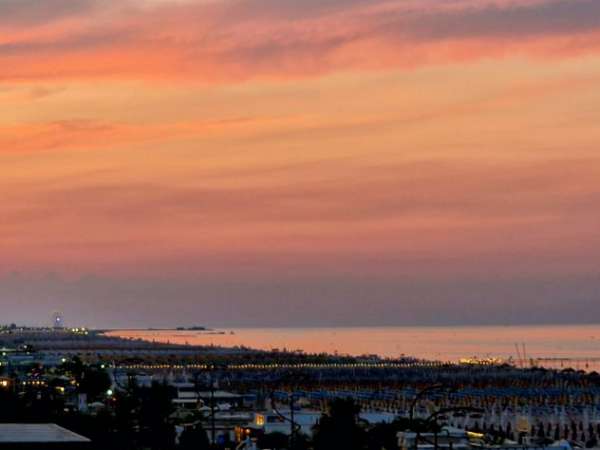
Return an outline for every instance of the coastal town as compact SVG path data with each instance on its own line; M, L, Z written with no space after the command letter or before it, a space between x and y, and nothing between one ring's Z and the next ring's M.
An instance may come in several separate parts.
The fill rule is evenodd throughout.
M406 357L390 358L305 353L300 351L268 351L246 348L170 344L107 336L103 331L57 324L46 328L9 325L0 327L0 448L10 448L8 424L35 424L51 428L26 435L49 440L29 443L37 448L84 448L173 449L177 448L254 449L393 449L558 448L563 449L600 447L600 376L597 372L569 369L555 370L538 367L526 367L493 359L465 359L452 364Z
M600 450L600 0L0 0L0 450Z

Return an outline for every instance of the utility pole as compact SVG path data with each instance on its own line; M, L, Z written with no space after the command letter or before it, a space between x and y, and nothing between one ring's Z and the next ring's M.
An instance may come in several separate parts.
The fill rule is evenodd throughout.
M216 447L216 435L215 412L215 393L214 370L214 366L211 366L210 384L211 400L211 437L212 445Z
M294 450L295 446L295 431L294 410L294 394L292 391L290 398L290 450Z
M199 408L200 401L200 397L199 378L200 374L199 372L195 372L193 376L194 382L194 387L196 399L196 403L195 408Z

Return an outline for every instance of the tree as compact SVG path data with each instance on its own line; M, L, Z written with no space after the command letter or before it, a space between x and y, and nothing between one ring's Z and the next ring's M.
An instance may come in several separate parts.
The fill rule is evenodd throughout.
M0 405L2 405L0 408L0 422L13 422L17 420L17 412L19 408L19 399L12 389L0 388Z
M72 376L79 385L79 391L86 394L90 400L94 399L105 393L111 387L111 380L106 370L96 367L84 364L78 355L60 365L59 372Z
M279 432L273 432L265 434L258 439L257 444L259 448L266 448L275 450L286 449L289 447L289 437L283 433Z
M398 443L397 433L402 430L399 423L395 423L380 423L373 426L367 433L367 448L370 450L380 450L383 448L387 450L397 449Z
M104 395L111 386L111 378L105 370L92 367L85 367L82 371L81 375L79 378L79 388L80 392L87 394L89 399L95 399L102 395Z
M62 360L64 361L59 368L63 372L72 376L79 382L83 373L84 369L84 364L78 356L76 356L69 360Z
M150 388L141 388L137 391L141 401L139 412L140 427L143 434L143 439L147 445L153 449L169 449L174 447L175 435L174 426L168 423L169 415L173 412L174 408L172 402L175 395L174 389L166 384L153 383Z
M290 450L307 450L311 448L310 441L309 437L305 434L300 432L295 433L294 441L294 445L292 449Z
M179 448L183 450L208 450L210 447L210 443L206 432L200 423L195 426L195 427L186 429L181 433L180 439Z
M365 431L358 425L358 415L360 411L360 407L351 399L337 399L331 402L329 409L329 413L322 416L319 422L314 428L314 433L313 442L315 450L329 450L337 448L348 450L359 450L363 448L366 440Z
M140 403L139 399L136 393L130 390L117 392L115 396L113 418L115 431L119 436L121 441L130 443L135 440L136 434L135 430L138 422Z

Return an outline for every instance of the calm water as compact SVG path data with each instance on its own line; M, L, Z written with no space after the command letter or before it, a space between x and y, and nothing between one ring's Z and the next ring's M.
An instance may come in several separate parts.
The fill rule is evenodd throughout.
M486 357L517 358L516 342L521 352L525 343L527 358L571 358L571 362L544 362L545 366L560 367L572 367L591 370L600 367L600 325L570 326L532 326L436 327L292 328L245 328L220 330L228 334L211 334L199 331L143 330L114 330L108 334L164 342L227 346L244 346L268 350L277 348L290 350L301 349L307 352L323 352L355 355L372 354L388 357L398 357L403 355L454 362L463 357Z

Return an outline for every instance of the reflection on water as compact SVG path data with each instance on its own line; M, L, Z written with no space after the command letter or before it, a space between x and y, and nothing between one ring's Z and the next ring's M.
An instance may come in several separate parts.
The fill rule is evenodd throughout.
M537 326L433 327L356 327L334 328L243 328L224 331L224 335L199 331L145 330L114 330L107 334L155 341L188 344L228 346L244 346L268 350L275 349L301 350L311 353L325 352L356 355L375 354L386 357L397 357L404 355L454 362L463 357L496 357L517 359L517 343L522 357L524 343L527 359L548 358L567 358L572 361L545 361L544 365L558 368L572 366L577 369L597 370L600 366L600 326L586 326L571 325L567 326Z

